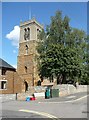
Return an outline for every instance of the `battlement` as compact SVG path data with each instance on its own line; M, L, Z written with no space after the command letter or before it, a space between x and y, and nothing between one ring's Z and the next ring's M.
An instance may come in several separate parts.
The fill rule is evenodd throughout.
M36 24L38 26L42 29L45 27L41 24L40 23L39 24L35 18L31 18L33 19L26 21L22 22L21 20L20 25L20 27L32 24Z

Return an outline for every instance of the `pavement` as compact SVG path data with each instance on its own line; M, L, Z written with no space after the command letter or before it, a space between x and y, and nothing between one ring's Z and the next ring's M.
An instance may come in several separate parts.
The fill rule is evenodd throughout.
M0 96L0 102L8 102L14 100L16 100L16 94L3 94L1 95Z
M2 107L2 116L4 119L7 118L13 118L12 120L16 118L19 118L15 120L17 120L21 118L27 119L30 118L34 118L32 119L37 118L35 119L40 118L38 119L43 118L44 120L44 118L64 120L64 119L68 119L70 120L72 118L82 118L82 120L83 120L89 116L89 110L87 109L89 105L88 101L87 101L89 97L86 92L81 92L83 93L78 93L69 95L64 97L55 98L45 99L38 99L35 101L31 101L29 102L25 101L21 101L15 100L15 95L14 98L12 94L12 99L8 99L10 98L8 97L3 96Z

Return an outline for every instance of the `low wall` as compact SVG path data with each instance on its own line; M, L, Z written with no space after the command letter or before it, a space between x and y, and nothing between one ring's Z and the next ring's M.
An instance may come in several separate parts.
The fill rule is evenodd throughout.
M29 91L28 91L25 93L18 93L17 97L19 101L20 100L26 100L26 97L31 96L34 94L34 93L40 97L43 97L44 97L43 94L42 95L42 96L40 95L42 94L40 93L46 93L45 92L46 87L38 86L33 86L35 87L30 87ZM39 95L35 93L39 93L41 94L39 94ZM37 97L37 96L36 95L36 97Z
M55 89L59 89L59 96L62 96L75 93L82 92L87 92L88 90L88 88L89 86L85 85L79 85L76 87L72 85L68 84L61 84L63 85L59 85L52 87Z
M59 96L61 97L62 96L66 96L67 95L76 93L81 92L89 92L89 88L88 90L89 86L85 85L78 85L77 88L72 85L66 84L61 84L63 85L58 85L51 87L54 89L59 89ZM18 96L18 100L25 100L27 96L32 96L33 93L41 93L45 92L46 87L38 86L37 87L33 87L30 89L33 89L25 93L19 93ZM32 91L34 92L31 92ZM40 95L40 97L41 97L41 96Z

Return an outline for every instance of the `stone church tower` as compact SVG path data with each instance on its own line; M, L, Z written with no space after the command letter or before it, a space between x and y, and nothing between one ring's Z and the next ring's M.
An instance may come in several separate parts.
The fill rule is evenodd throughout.
M33 19L25 22L21 22L20 25L20 32L19 47L19 51L17 65L17 71L22 82L22 92L26 92L31 86L35 86L38 80L39 80L38 71L37 73L37 68L36 53L37 53L36 51L36 47L38 39L38 35L39 33L43 28L43 26L36 21L34 17Z

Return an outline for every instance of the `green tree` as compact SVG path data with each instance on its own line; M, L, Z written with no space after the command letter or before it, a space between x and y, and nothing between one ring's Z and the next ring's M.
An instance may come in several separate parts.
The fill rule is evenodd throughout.
M87 43L86 48L85 57L84 55L85 59L85 64L84 68L85 68L82 76L81 83L82 84L88 84L89 86L89 36L87 36L86 43Z
M81 81L81 78L83 81L84 76L83 76L85 72L86 62L86 47L87 45L86 38L87 40L86 35L84 31L80 30L70 27L69 21L71 20L66 16L63 19L62 14L62 13L63 12L57 11L55 15L56 16L51 17L51 24L46 27L46 31L43 30L39 35L39 38L40 40L37 47L37 50L39 54L38 61L38 66L39 74L42 78L44 77L51 78L53 81L53 78L56 78L58 83L66 83L71 80L72 81L74 82L78 80Z

